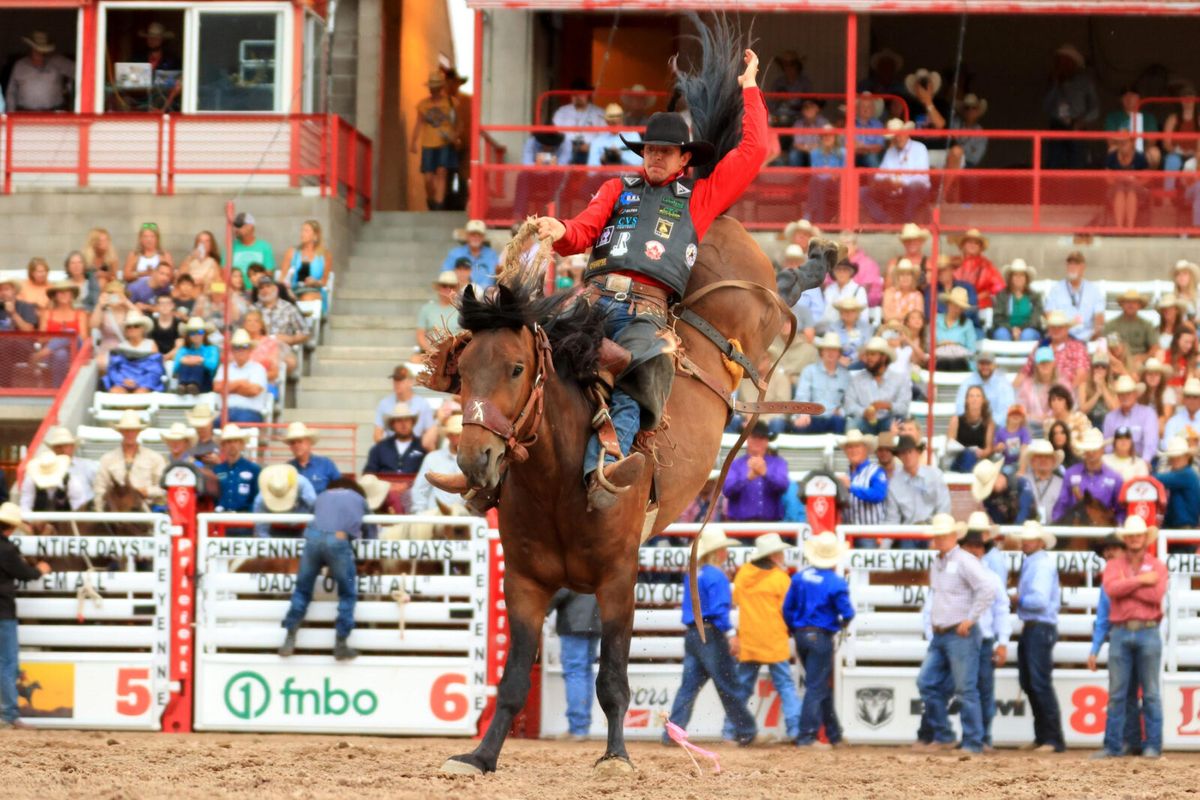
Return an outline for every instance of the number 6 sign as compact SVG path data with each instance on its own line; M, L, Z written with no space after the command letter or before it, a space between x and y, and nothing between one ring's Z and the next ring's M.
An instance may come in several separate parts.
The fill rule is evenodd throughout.
M434 681L430 691L430 709L436 718L445 722L451 722L463 719L467 715L469 708L469 701L466 693L451 691L450 687L458 685L466 686L467 680L464 674L448 673L440 676Z

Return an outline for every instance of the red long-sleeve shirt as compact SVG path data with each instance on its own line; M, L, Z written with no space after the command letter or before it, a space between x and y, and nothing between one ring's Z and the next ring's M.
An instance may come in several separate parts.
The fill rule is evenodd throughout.
M976 289L980 308L991 308L993 296L1006 288L1006 284L1001 274L990 260L980 255L965 258L954 272L954 279L972 284Z
M708 228L716 217L732 205L753 181L762 167L767 155L767 112L762 93L757 87L743 89L744 110L742 139L738 146L723 157L708 177L695 182L689 206L689 212L698 240L702 240ZM562 220L567 232L555 245L555 251L564 256L582 252L592 245L609 219L622 188L621 178L615 178L605 182L580 214L569 220ZM667 183L680 177L676 174Z
M1157 621L1163 617L1162 601L1166 591L1168 574L1163 562L1147 553L1143 557L1136 573L1125 557L1117 557L1107 563L1103 573L1102 585L1110 600L1110 622L1117 623L1134 620ZM1156 573L1158 580L1154 585L1143 585L1137 577L1148 570Z

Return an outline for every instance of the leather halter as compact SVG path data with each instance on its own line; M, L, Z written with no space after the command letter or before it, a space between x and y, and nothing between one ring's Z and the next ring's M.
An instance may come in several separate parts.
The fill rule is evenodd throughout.
M489 398L463 397L463 424L479 426L497 436L505 442L507 454L516 462L524 462L528 457L528 448L536 442L543 414L544 387L547 376L554 372L550 343L544 329L536 324L530 331L534 338L536 369L530 394L521 410L513 420L509 420Z

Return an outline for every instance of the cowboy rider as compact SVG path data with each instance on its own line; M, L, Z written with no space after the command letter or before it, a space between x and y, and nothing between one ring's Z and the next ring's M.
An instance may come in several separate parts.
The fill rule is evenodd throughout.
M590 508L611 508L617 497L609 488L626 488L642 474L644 455L630 451L639 428L655 428L666 398L674 368L665 354L668 344L656 334L665 324L666 304L683 296L700 242L712 222L735 202L756 177L767 155L767 109L756 81L759 59L749 48L743 54L745 69L739 78L744 106L742 138L737 148L727 153L707 177L693 181L684 176L688 167L708 165L716 155L712 143L692 140L686 119L678 113L658 112L649 119L644 142L623 140L628 148L643 157L642 174L611 179L603 184L583 212L569 221L544 216L537 220L539 237L550 237L563 257L592 249L584 280L595 302L608 311L604 333L630 351L632 359L613 390L609 412L623 458L604 452L603 481L594 474L602 456L599 435L592 434L583 463Z

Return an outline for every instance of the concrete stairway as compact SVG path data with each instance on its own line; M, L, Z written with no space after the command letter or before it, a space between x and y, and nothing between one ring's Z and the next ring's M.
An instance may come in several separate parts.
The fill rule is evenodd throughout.
M347 263L339 264L334 300L322 343L315 351L310 373L300 380L297 407L284 410L283 421L303 420L308 423L358 424L357 451L360 470L371 443L375 404L391 391L390 373L396 364L409 361L414 351L416 315L423 304L434 297L432 285L447 251L454 245L453 230L466 222L462 213L431 213L379 212L363 227Z

